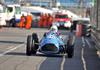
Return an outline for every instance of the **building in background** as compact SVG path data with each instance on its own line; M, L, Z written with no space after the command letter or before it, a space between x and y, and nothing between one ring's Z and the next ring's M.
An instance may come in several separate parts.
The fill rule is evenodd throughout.
M58 2L60 2L61 6L66 7L72 6L71 7L73 6L74 8L76 6L77 8L80 4L81 5L85 7L89 7L92 6L92 1L94 0L3 0L7 3L15 3L26 4L24 5L28 4L33 5L45 6L52 7L56 7Z
M91 9L91 11L90 16L92 25L96 27L97 30L100 30L100 0L92 0L94 1L94 5Z

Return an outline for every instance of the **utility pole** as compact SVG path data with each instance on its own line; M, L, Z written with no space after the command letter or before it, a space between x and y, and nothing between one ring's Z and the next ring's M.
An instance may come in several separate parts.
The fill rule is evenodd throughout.
M58 0L52 0L52 7L56 7L57 1Z
M80 12L79 12L81 16L83 16L81 15L85 12L82 13L83 10L84 12L83 7L84 0L80 0L78 1L79 5Z
M85 1L81 0L80 1L80 6L82 9L83 6L83 2Z
M98 10L99 12L98 7L98 0L96 0L96 26L98 30Z

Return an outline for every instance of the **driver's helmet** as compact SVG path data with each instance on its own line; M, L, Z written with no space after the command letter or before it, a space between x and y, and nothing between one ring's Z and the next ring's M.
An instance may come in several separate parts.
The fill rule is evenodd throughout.
M51 26L50 31L57 32L58 31L58 27L56 25L52 25L54 26Z

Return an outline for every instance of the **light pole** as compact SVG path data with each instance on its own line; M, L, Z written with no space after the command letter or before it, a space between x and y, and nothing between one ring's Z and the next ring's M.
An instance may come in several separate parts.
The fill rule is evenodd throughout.
M96 0L96 26L98 30L98 2L100 1Z
M79 7L80 5L80 13L82 17L85 17L85 13L86 9L85 10L84 4L85 0L81 0L79 1L80 3Z

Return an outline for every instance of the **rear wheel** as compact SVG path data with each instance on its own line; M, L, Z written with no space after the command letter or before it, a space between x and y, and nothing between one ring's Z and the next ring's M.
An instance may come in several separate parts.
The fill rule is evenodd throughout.
M74 54L74 44L75 40L74 42L75 38L74 36L69 36L69 40L67 42L66 49L65 50L68 55L68 58L72 58Z
M72 58L74 54L74 47L72 46L68 46L67 49L68 58Z
M33 50L31 50L32 54L36 54L39 44L38 46L38 42L39 43L37 34L35 33L33 33L32 36L32 40L33 38L32 43L33 44L31 49Z
M32 36L30 35L28 35L27 40L26 51L26 55L30 56L32 53L31 53L32 41Z

